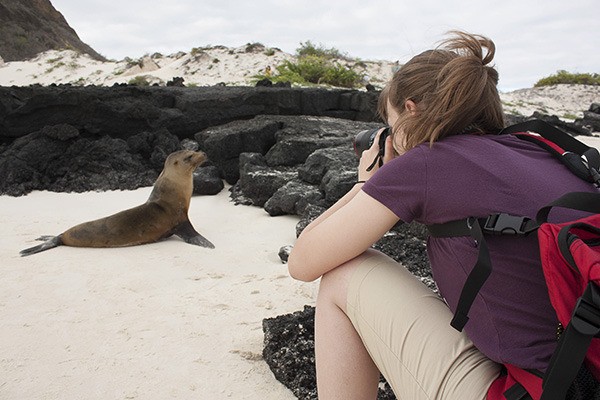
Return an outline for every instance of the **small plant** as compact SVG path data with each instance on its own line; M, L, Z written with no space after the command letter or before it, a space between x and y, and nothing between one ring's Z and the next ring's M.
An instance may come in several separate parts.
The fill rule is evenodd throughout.
M134 60L128 57L126 57L125 60L127 64L126 67L128 69L136 66L143 67L143 61L141 58L137 60Z
M270 48L266 50L265 53L266 56L273 56L275 54L275 50L272 48Z
M51 58L53 59L48 59L46 62L49 64L54 64L62 60L63 59L62 55L61 57Z
M29 42L28 38L26 35L22 34L17 34L14 39L14 46L18 49L24 48Z
M133 78L128 82L129 85L142 86L150 86L150 82L148 80L146 76L137 76Z
M65 66L65 63L61 61L62 62L59 62L54 65L46 70L45 72L49 74L50 73L54 71L54 70L63 66Z
M314 56L321 57L327 59L337 59L350 60L350 58L345 54L334 48L326 48L321 44L315 45L310 41L303 42L305 43L300 42L300 47L296 51L296 55L299 57L310 56Z
M551 85L562 84L579 84L596 85L600 85L600 74L596 73L571 73L564 70L560 70L555 74L541 79L535 83L534 87L539 87Z
M212 61L214 64L218 63L221 61L217 58L214 58Z
M245 52L248 53L252 53L260 51L262 51L266 48L265 47L262 43L256 42L252 43L247 43L246 45Z

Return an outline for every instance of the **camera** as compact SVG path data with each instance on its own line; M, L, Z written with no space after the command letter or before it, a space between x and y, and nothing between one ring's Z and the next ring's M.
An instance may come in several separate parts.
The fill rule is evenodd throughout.
M362 154L362 152L370 148L373 144L377 133L381 128L375 128L377 129L364 130L358 133L355 137L353 141L354 149L356 154L360 157ZM385 148L385 143L386 139L390 134L390 127L388 126L382 131L379 140L379 146L380 154L383 155Z

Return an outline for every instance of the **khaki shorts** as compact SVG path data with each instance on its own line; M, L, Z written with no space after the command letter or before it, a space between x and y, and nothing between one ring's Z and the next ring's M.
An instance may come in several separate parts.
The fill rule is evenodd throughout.
M501 366L485 357L465 335L450 326L452 314L444 301L417 279L400 264L380 253L369 252L353 274L348 290L347 313L372 358L393 389L398 399L462 399L485 399L490 385L500 375Z

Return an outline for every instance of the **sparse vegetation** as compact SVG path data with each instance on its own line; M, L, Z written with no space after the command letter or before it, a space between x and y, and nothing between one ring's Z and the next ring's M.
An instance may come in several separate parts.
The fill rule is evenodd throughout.
M275 50L273 48L269 48L265 51L265 55L268 56L273 56L275 54Z
M60 61L56 63L51 67L46 70L45 73L48 74L54 71L54 70L63 66L65 66L65 63L61 61Z
M303 42L305 43L300 42L300 47L296 49L296 53L298 57L311 56L315 56L329 60L333 59L352 60L346 53L341 53L338 49L334 48L325 48L322 44L316 45L309 41Z
M245 52L248 53L252 53L257 52L264 51L265 47L262 43L256 42L252 43L247 43L246 45Z
M596 85L600 85L600 74L596 73L571 73L567 71L563 70L559 70L557 73L541 79L535 83L534 87L538 87L559 84L579 84Z
M275 82L288 82L303 85L315 85L319 84L350 88L359 86L362 82L364 78L363 74L340 64L338 60L349 60L347 56L343 54L334 48L327 49L322 46L316 46L307 40L297 51L297 62L286 61L276 67L278 73L273 76L259 75L254 76L255 80L267 78Z
M129 86L130 85L141 86L150 86L150 83L147 77L145 76L137 76L128 81Z
M126 67L126 69L128 69L136 66L143 67L143 60L142 58L135 60L132 59L128 57L125 57L125 60L127 64Z
M49 64L54 64L62 60L63 58L61 55L60 57L52 58L47 60L46 63Z

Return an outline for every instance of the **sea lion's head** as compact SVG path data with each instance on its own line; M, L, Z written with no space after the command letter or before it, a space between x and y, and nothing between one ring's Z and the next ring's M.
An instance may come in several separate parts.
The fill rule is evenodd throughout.
M193 171L200 165L207 160L206 153L188 150L180 150L170 154L165 161L164 168L155 183L154 188L149 198L149 201L160 201L175 204L182 209L187 210L189 206L189 202L193 189Z
M188 174L192 174L196 168L207 160L207 155L203 152L187 150L180 150L170 154L165 161L164 170L171 169L179 173Z

